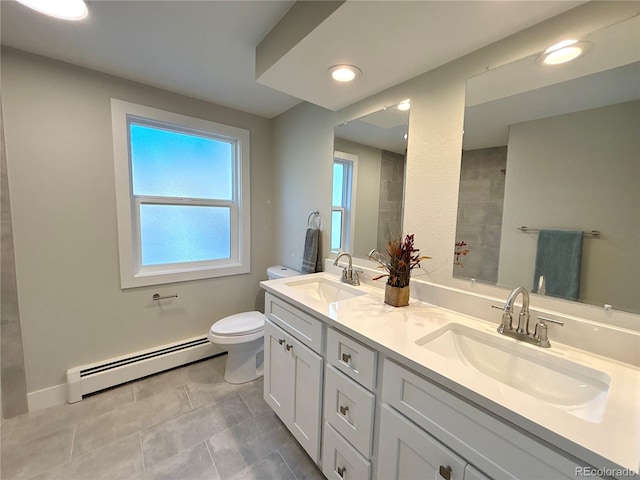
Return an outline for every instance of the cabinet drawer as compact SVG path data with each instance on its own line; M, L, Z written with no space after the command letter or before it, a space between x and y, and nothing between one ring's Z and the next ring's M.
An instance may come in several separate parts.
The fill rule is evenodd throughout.
M373 394L339 372L333 366L326 366L324 409L324 420L329 423L361 453L368 458L371 453L374 409L375 403L375 398Z
M386 404L381 408L379 453L377 477L387 480L443 479L448 478L452 480L465 480L465 470L466 462L411 422L391 409Z
M482 409L456 396L432 382L389 360L384 361L382 387L382 400L393 407L461 456L491 477L503 479L536 479L547 478L560 479L575 478L576 469L579 465L569 458L552 449L507 423L494 417Z
M373 350L357 341L348 337L337 330L329 329L327 339L327 360L339 370L355 380L369 390L373 390L375 386L376 366L376 359L377 353Z
M316 352L321 354L322 350L322 322L293 306L266 292L265 297L265 313L268 318Z
M366 480L370 479L371 464L338 433L326 422L324 426L322 465L322 471L326 478L330 480Z

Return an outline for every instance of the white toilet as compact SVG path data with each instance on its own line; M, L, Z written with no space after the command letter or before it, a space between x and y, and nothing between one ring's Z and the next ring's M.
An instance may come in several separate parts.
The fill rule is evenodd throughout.
M221 319L212 325L208 334L209 341L220 346L228 352L224 378L226 382L233 384L245 383L256 379L263 375L264 341L264 321L266 317L260 311L251 311L232 315ZM267 268L268 279L276 279L300 275L300 272L278 265Z

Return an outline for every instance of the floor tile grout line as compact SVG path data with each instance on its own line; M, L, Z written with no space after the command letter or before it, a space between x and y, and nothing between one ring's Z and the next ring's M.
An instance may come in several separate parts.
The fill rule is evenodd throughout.
M142 432L141 429L138 433L140 446L140 450L142 462L142 470L143 472L146 471L146 467L144 458L144 454L142 436Z
M69 457L69 461L71 461L72 460L73 452L75 444L76 437L78 424L76 423L75 422L72 438L71 447Z
M245 406L253 418L257 416L252 410L248 404L244 399L242 395L241 395L239 391L234 392L237 394L241 401Z
M190 410L194 410L194 407L188 392L187 386L186 384L182 386L182 387L185 392L188 401L190 406Z
M295 473L282 454L281 455L280 449L284 447L281 447L275 450L275 451L277 454L282 460L291 473L293 478L297 480L297 476L295 474Z
M209 441L205 439L204 443L208 453L213 465L213 467L215 471L218 478L220 479L220 474L217 468L217 466L213 458L213 456L209 446Z

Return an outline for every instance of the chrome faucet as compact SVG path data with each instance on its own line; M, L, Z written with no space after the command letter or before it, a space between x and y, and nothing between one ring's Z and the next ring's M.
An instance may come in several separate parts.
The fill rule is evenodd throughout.
M338 262L342 256L348 256L348 266L343 268L341 282L346 283L357 286L360 285L359 279L358 272L353 270L352 261L352 256L347 252L340 252L336 258L333 264L334 266L338 266Z
M508 295L504 308L503 318L505 314L512 316L514 303L518 295L521 293L523 298L521 310L518 318L518 322L516 330L516 334L521 335L529 335L528 325L530 316L529 309L530 298L527 290L523 287L517 287Z
M528 291L523 287L517 287L509 294L503 307L492 305L493 308L503 309L501 323L497 329L498 333L542 347L546 348L550 347L550 342L548 341L546 321L561 325L565 324L562 321L538 316L538 320L535 327L534 334L530 336L529 327L530 312L529 309L530 299ZM512 325L514 305L515 301L519 294L522 294L522 306L519 315L516 329L514 330Z

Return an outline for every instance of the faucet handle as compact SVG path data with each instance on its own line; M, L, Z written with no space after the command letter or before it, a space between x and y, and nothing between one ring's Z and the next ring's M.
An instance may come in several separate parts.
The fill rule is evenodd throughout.
M546 322L554 323L563 326L564 322L560 320L553 319L541 316L538 316L538 320L535 327L534 332L534 338L538 341L538 345L545 348L550 348L550 343L548 339L548 327Z
M342 280L346 280L348 278L347 267L345 266L343 267L342 268Z
M539 319L535 326L533 338L537 340L539 346L545 348L550 348L550 343L548 339L548 328L545 322L541 321L539 316Z
M545 317L541 316L538 316L538 321L547 322L553 323L562 326L564 325L564 321L550 318Z
M500 306L491 304L491 308L501 310L505 313L503 313L500 325L497 329L498 333L502 333L506 330L513 330L512 321L513 318L510 310L505 310L505 306Z

